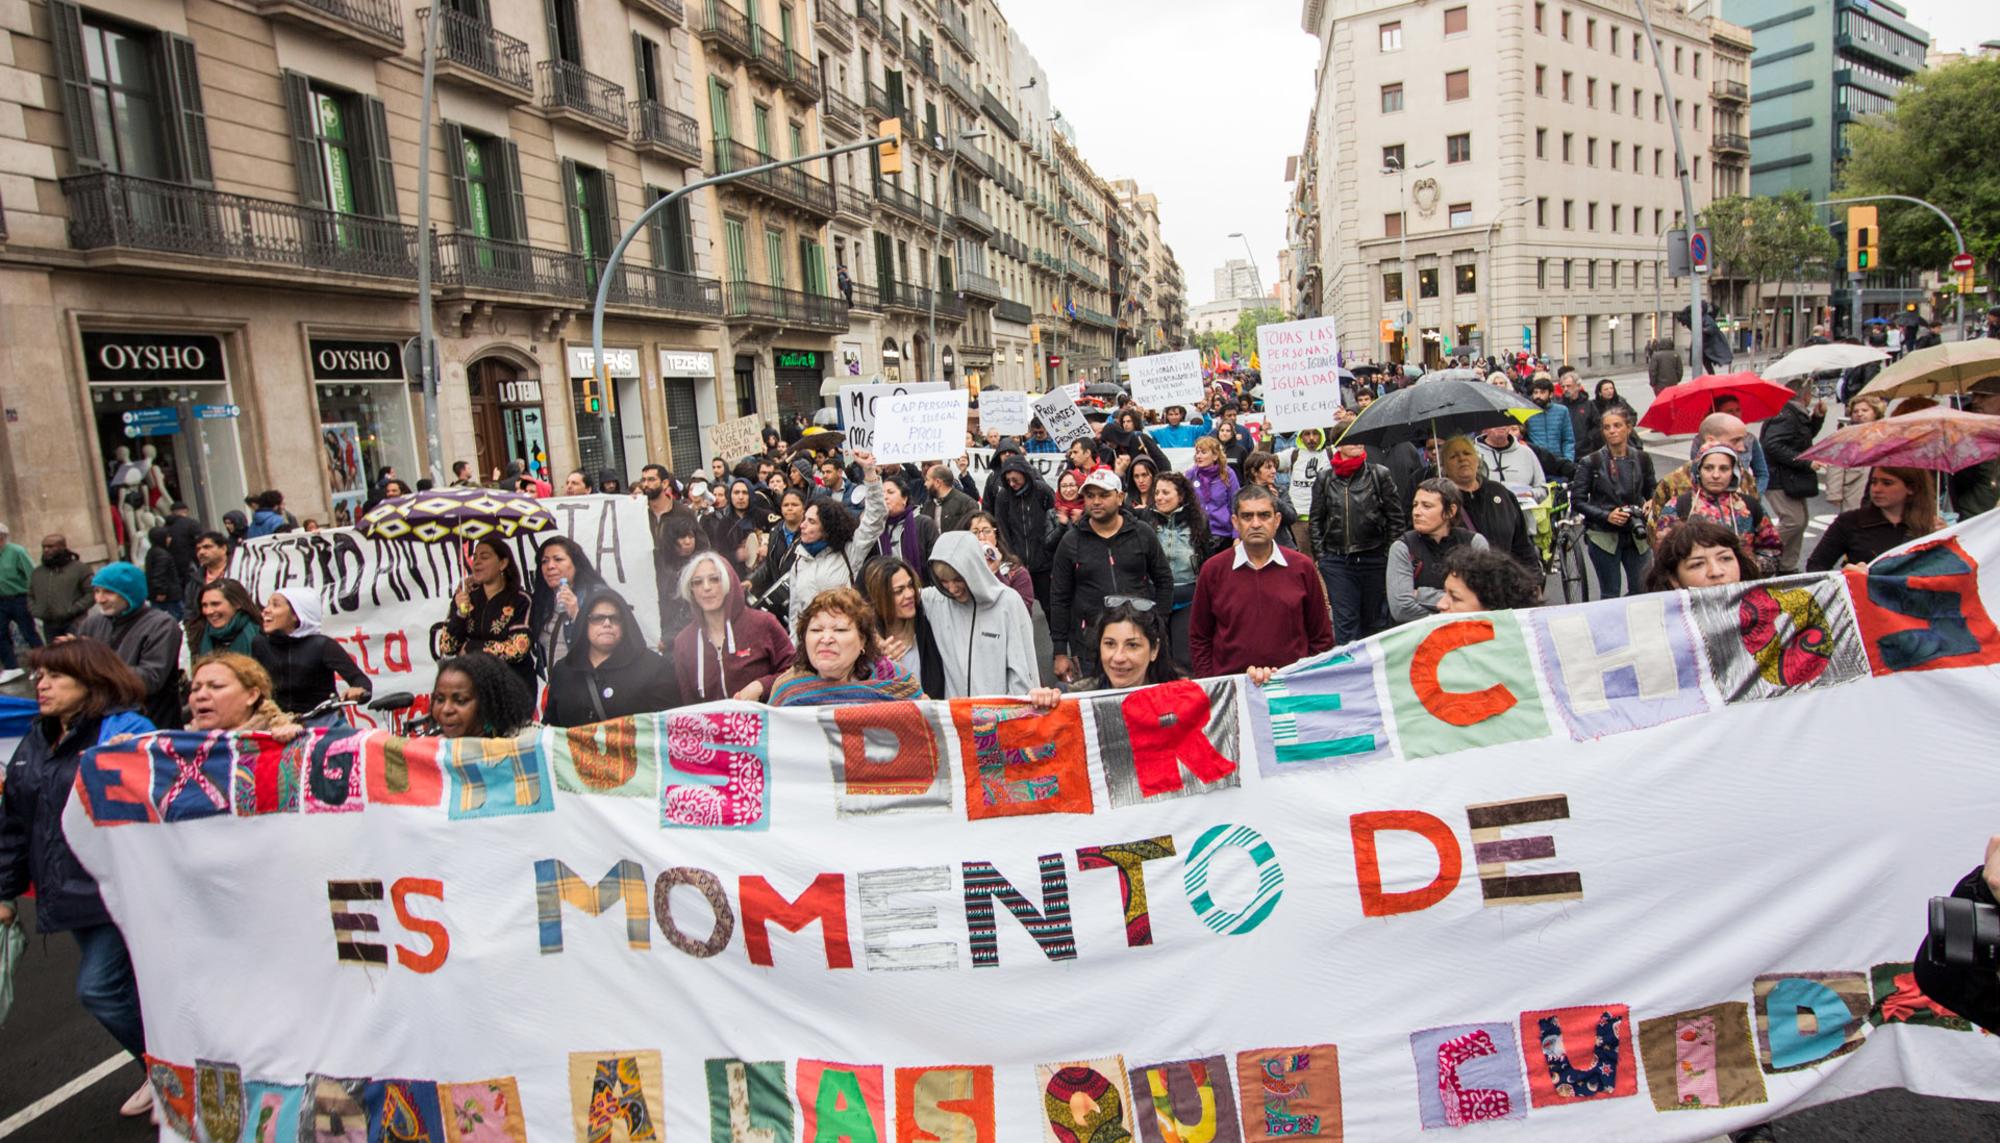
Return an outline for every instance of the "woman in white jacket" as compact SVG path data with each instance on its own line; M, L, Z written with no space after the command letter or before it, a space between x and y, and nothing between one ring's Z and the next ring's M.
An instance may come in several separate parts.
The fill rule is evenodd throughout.
M941 535L930 558L931 584L922 591L922 605L943 667L946 697L1025 695L1038 684L1034 630L1027 607L1018 593L1000 581L991 570L980 542L968 532L956 531Z
M1331 451L1326 446L1327 432L1317 427L1299 431L1293 448L1285 450L1276 456L1289 478L1288 495L1297 519L1293 525L1293 536L1298 551L1309 553L1313 551L1309 518L1313 490L1321 473L1331 467Z
M816 496L803 514L797 540L785 558L783 568L774 581L774 590L789 590L788 627L796 629L797 618L818 594L833 588L853 585L856 575L872 554L887 517L880 475L871 453L858 451L853 455L863 471L864 507L858 525L851 513L830 497Z

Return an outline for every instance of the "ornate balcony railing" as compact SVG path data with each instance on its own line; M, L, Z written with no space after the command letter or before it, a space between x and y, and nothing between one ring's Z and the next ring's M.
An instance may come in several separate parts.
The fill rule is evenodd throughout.
M946 57L940 69L940 81L948 93L959 100L963 107L970 111L976 112L980 106L977 90L968 77L954 65L950 59Z
M973 298L997 303L1005 299L999 280L979 272L960 269L957 271L959 291Z
M1728 152L1745 154L1749 153L1750 145L1748 138L1741 133L1719 132L1712 137L1712 149L1718 152Z
M407 279L416 277L416 230L401 223L108 172L99 172L62 179L59 185L68 205L70 244L80 250L127 249L304 270Z
M846 185L837 185L837 212L840 216L865 223L871 216L872 199L866 192Z
M721 317L724 311L723 292L719 280L621 261L607 294L609 304L668 311L710 317ZM596 265L596 273L603 273L603 262Z
M393 48L399 50L404 42L400 5L392 0L256 0L254 6L262 13L317 27L344 38L361 41L382 54Z
M833 218L837 206L834 185L826 180L808 174L798 167L786 167L747 177L736 184L750 186L820 218ZM724 174L772 163L776 159L753 148L733 140L718 140L714 145L715 173Z
M1023 324L1027 324L1033 320L1033 313L1025 303L1009 300L1002 300L995 308L994 315L995 319Z
M725 315L730 322L744 324L772 324L780 327L836 331L845 331L849 325L847 304L841 298L814 295L752 282L732 282L727 285Z
M1720 79L1713 82L1711 90L1712 97L1715 101L1740 103L1747 102L1749 98L1749 87L1740 81Z
M533 96L533 81L527 42L497 30L488 23L448 7L438 13L439 40L435 57L438 68L461 68L483 79L524 96ZM430 8L422 8L416 13L420 26L429 28Z
M929 316L935 301L935 313L940 320L963 321L967 313L965 304L949 291L935 291L930 288L892 281L880 295L883 309Z
M958 221L963 225L989 236L995 232L995 225L991 215L974 202L961 198L955 205L954 213Z
M962 50L970 54L975 50L970 29L963 14L953 3L939 3L939 24L941 32L949 38Z
M632 141L642 148L650 148L683 160L687 165L700 166L703 156L698 120L653 100L637 100L630 104L633 127Z
M623 87L588 71L569 60L540 60L538 67L543 83L540 105L545 111L561 113L620 135L626 134L628 123Z
M852 286L852 297L849 303L850 310L873 312L881 312L880 296L875 288L857 283Z
M838 0L815 0L814 7L815 12L814 21L822 36L844 48L851 48L854 43L854 18L838 6Z
M861 107L845 95L828 87L821 95L822 119L828 126L845 130L848 134L857 135L863 130L862 111Z
M572 252L483 237L471 233L461 232L435 237L436 282L441 288L549 296L581 299L590 287L591 277L582 257Z
M758 51L750 24L744 13L721 0L701 0L701 8L694 26L695 35L707 44L720 48L746 62L757 59Z

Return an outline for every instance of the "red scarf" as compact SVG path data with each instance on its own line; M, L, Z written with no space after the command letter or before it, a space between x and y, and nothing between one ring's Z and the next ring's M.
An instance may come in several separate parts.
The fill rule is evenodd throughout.
M1337 452L1331 459L1331 466L1335 474L1342 479L1350 478L1358 473L1366 463L1366 455L1348 456Z

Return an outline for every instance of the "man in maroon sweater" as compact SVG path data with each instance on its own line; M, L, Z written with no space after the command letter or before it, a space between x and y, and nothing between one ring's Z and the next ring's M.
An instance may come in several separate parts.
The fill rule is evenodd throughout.
M1234 497L1232 516L1239 542L1207 559L1198 574L1189 629L1189 647L1196 677L1246 673L1259 685L1265 684L1276 670L1334 646L1331 616L1323 582L1311 562L1294 552L1289 560L1274 542L1281 518L1274 491L1261 485L1247 485Z

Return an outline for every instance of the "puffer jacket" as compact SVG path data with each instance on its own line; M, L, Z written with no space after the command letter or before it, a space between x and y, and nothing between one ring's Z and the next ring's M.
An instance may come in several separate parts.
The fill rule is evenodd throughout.
M1235 536L1232 514L1234 497L1242 485L1237 475L1226 463L1213 469L1205 469L1198 465L1190 468L1184 474L1193 487L1195 504L1207 518L1211 534L1220 538L1233 540Z
M1387 467L1365 463L1352 478L1342 479L1329 465L1314 487L1309 518L1317 552L1323 556L1329 554L1350 555L1383 550L1407 528L1404 502Z
M818 553L809 552L805 543L795 544L787 557L787 567L780 580L790 587L787 627L795 629L798 617L814 598L826 590L849 585L874 552L875 545L885 526L886 512L881 483L877 480L866 484L866 495L859 525L845 550L826 547Z
M945 697L1024 695L1039 683L1033 627L1029 611L1019 594L1000 581L987 566L979 541L968 532L954 531L940 537L930 561L948 565L968 584L970 599L961 603L933 585L922 590L922 608L942 662Z
M50 737L61 733L54 718L38 718L7 766L4 795L0 795L0 900L14 900L32 884L37 893L36 929L43 933L68 931L111 922L95 881L69 846L63 831L62 816L75 783L81 753L119 734L147 734L156 728L143 716L128 709L78 721L53 744Z

